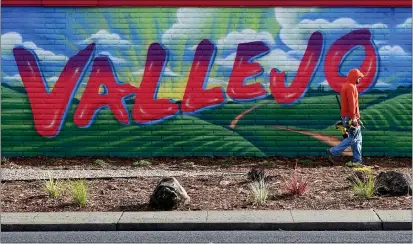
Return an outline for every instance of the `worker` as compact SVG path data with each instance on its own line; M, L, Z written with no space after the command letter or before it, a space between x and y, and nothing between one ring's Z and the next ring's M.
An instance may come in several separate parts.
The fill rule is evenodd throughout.
M352 163L362 164L362 142L360 114L359 108L358 97L357 85L360 83L360 79L365 76L357 69L352 69L348 74L346 81L341 90L340 94L342 103L341 108L341 117L344 125L348 125L348 132L349 136L346 138L339 144L327 150L328 160L332 163L334 163L334 157L340 156L342 152L351 146L353 155Z

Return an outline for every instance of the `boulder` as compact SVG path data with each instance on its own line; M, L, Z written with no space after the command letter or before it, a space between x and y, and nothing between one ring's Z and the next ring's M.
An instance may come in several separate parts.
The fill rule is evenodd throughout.
M375 186L377 195L382 195L399 196L403 195L412 194L412 190L411 187L412 181L410 176L406 174L394 171L387 172L382 172L376 177L376 181Z
M150 198L149 204L151 208L158 210L172 210L178 208L178 207L189 203L190 198L184 188L180 184L174 177L166 177L161 180L156 187Z

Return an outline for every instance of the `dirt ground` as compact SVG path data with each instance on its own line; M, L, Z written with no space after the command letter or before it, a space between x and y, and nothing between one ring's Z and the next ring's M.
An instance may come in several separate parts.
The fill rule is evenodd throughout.
M224 158L201 157L197 158L159 158L145 159L152 164L143 168L152 169L177 170L190 169L196 171L214 170L218 173L227 172L244 172L245 175L235 176L219 176L176 177L186 190L191 199L190 204L177 210L224 210L247 209L271 209L275 210L292 209L324 210L331 209L411 209L412 203L412 196L388 197L374 197L370 199L365 199L355 196L347 179L352 174L353 170L344 166L345 159L335 165L329 165L324 158L283 158L279 157L267 158ZM72 203L69 192L64 192L60 198L56 199L50 198L44 189L44 181L22 181L2 182L2 192L1 207L3 212L22 212L35 211L40 212L63 211L146 211L150 210L147 205L151 193L161 178L157 177L93 180L88 180L88 186L89 198L86 207L81 208ZM10 158L2 160L2 168L80 169L141 169L132 163L141 160L137 158L46 158L37 157L33 158ZM269 198L263 206L254 206L251 199L250 183L246 174L253 166L260 166L264 168L267 176L266 181L269 191ZM411 174L411 158L369 158L368 163L372 166L375 173L383 171L396 171ZM290 177L296 162L299 166L299 176L308 182L308 191L302 196L293 196L285 193L285 183ZM104 160L95 163L96 159Z

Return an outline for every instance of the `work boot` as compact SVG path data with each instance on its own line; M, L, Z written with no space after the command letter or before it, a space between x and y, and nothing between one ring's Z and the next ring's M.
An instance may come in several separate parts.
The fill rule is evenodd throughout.
M328 148L327 151L327 155L328 161L332 164L334 164L334 156Z

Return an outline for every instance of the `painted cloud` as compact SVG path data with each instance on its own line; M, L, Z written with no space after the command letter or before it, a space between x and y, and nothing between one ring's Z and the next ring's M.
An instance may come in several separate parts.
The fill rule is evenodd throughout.
M333 21L329 21L322 18L314 19L316 20L306 19L300 20L301 16L306 13L316 12L320 11L320 17L324 14L319 10L314 8L306 9L303 8L297 9L275 8L275 17L281 26L280 34L280 38L290 49L297 50L304 52L306 48L308 40L312 33L316 31L320 31L325 33L334 32L339 32L348 31L354 29L364 28L375 29L386 29L389 27L385 24L379 23L364 25L359 24L354 20L350 18L339 18Z
M35 52L40 61L55 62L63 61L67 61L69 59L65 56L56 54L51 51L45 50L39 47L33 42L29 41L23 42L23 38L22 37L19 33L15 32L10 32L3 34L1 37L1 41L2 57L6 58L11 56L12 55L12 51L15 46L22 46Z
M410 55L404 51L400 46L395 46L385 45L387 46L382 46L379 50L380 57L381 56L393 56L391 55L400 56Z
M12 55L12 50L15 46L20 45L22 45L23 41L22 42L22 37L19 33L13 32L9 32L2 35L1 36L1 48L2 56L7 56Z
M162 36L162 43L168 47L168 49L175 49L178 47L173 44L185 42L188 40L196 40L197 43L202 39L208 37L211 33L203 34L198 30L203 29L210 25L216 12L214 9L206 8L180 8L177 12L177 23L173 24L172 28L168 29Z
M31 42L25 42L24 41L23 46L32 50L36 53L39 59L45 61L67 61L68 59L66 56L62 55L57 55L54 53L50 51L48 51L38 47L35 43Z
M10 83L10 84L18 82L21 82L21 78L19 74L16 74L12 76L3 76L2 74L2 81L4 81L6 83Z
M219 45L219 48L226 50L231 50L235 51L237 48L238 44L243 43L257 41L261 41L265 43L268 47L272 47L275 43L273 36L268 32L256 32L255 30L249 29L245 29L240 32L232 32L227 35L224 39L220 39L217 44Z
M412 27L412 18L408 18L404 23L397 25L398 28L404 28L411 29Z
M262 57L258 58L252 61L259 63L263 68L265 73L269 74L272 68L275 68L281 71L289 71L296 72L301 61L293 58L287 53L280 49L273 49L267 54ZM227 57L223 59L218 59L215 63L218 65L224 66L230 68L233 66L236 54L237 53L233 53Z
M20 75L18 74L16 74L12 76L2 76L2 82L12 86L21 86L22 84L22 79ZM57 76L54 76L50 77L46 77L46 81L49 88L52 88L58 79L58 77Z
M102 29L96 33L91 35L91 36L81 42L83 44L88 44L91 42L93 42L99 45L118 46L127 45L131 44L131 42L127 40L123 40L120 36L120 35L115 33L111 33L107 30Z

